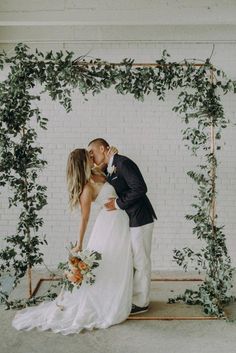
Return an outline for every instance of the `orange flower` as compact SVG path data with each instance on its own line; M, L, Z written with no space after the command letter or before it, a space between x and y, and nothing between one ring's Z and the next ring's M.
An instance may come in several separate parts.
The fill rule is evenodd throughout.
M78 283L78 284L82 282L83 278L83 277L79 270L77 269L73 269L71 273L67 273L67 277L69 281L76 283Z
M79 269L75 267L74 266L71 270L71 271L74 275L79 276L81 275L81 273Z
M78 264L78 266L80 270L86 270L88 267L88 265L82 261Z
M75 266L78 265L81 261L78 257L74 256L73 256L69 258L69 262L73 265Z

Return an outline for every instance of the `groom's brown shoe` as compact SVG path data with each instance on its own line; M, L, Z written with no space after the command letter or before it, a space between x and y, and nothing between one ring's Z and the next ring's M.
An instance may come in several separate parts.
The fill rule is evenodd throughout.
M132 309L130 313L130 315L134 315L143 313L148 311L149 307L150 306L142 307L137 306L134 304L132 304Z

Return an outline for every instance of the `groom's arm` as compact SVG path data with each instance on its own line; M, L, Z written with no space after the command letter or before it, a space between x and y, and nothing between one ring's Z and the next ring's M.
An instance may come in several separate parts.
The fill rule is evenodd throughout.
M145 195L147 191L147 187L142 175L139 169L135 163L131 160L127 159L128 160L124 160L119 168L122 176L125 180L129 188L126 192L122 194L122 196L117 198L116 201L118 207L124 210L128 208L133 204L139 199Z

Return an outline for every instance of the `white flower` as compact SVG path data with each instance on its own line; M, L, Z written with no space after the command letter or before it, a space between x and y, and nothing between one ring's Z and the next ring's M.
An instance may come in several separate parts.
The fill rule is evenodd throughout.
M110 175L114 173L116 173L116 169L115 165L112 166L108 165L107 170L107 171Z

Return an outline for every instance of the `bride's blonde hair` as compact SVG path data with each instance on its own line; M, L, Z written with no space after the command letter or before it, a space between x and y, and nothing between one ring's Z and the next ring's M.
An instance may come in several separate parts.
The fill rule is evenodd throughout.
M69 194L69 204L71 211L79 205L79 199L82 192L86 184L89 180L91 176L91 167L89 161L89 155L87 149L75 149L68 156L66 172L68 192Z

